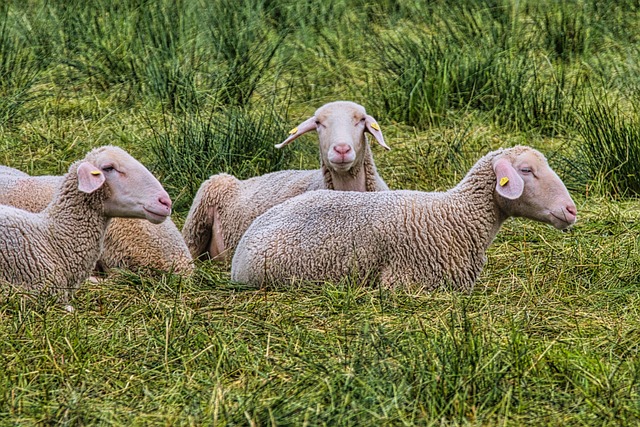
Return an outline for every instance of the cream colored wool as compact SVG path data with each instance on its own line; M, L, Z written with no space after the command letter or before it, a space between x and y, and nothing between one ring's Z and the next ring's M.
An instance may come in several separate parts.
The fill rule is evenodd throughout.
M558 228L569 228L576 220L576 208L563 183L549 167L543 155L528 147L519 146L493 152L480 159L457 186L446 192L393 191L374 193L315 191L298 196L272 208L253 222L240 241L232 262L232 280L257 286L291 282L296 280L335 281L347 276L360 278L377 277L386 288L414 284L429 291L446 285L463 291L472 288L486 261L485 253L504 221L510 216L520 216L551 224Z
M106 228L112 217L136 217L159 223L166 219L171 211L171 201L159 182L145 167L120 148L108 146L93 150L81 161L72 164L51 201L42 212L35 213L9 206L0 206L0 280L33 292L56 295L62 303L67 303L75 291L92 271L102 251L102 244Z
M179 230L170 218L158 225L142 219L128 218L114 218L107 228L104 240L104 249L97 264L98 270L108 271L113 268L120 268L135 271L146 269L165 271L171 271L188 276L194 269L192 258ZM16 169L0 167L0 204L12 206L32 212L40 212L49 204L63 180L63 176L30 176Z
M372 134L378 143L387 149L382 133L374 118L367 115L364 107L349 101L336 101L320 107L313 116L292 130L290 137L276 147L288 144L299 136L310 131L318 131L321 167L315 170L288 170L271 173L242 181L228 174L214 175L203 183L196 194L182 231L183 236L193 257L206 256L217 259L230 259L242 235L255 218L277 204L308 191L323 189L346 191L387 191L388 187L377 172L365 132Z

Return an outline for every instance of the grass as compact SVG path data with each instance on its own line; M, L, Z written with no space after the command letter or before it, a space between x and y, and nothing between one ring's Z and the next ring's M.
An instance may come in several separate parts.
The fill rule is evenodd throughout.
M221 111L188 113L175 118L171 123L165 121L163 129L154 129L155 137L149 142L149 149L155 159L152 169L156 170L165 187L175 195L176 209L188 209L201 183L212 175L212 171L232 173L241 179L282 169L291 157L289 150L275 150L273 141L279 141L286 132L284 118L280 116L273 106L267 106L255 113L235 106Z
M34 174L60 173L93 146L119 144L141 159L161 180L175 201L174 219L180 224L201 181L213 173L226 172L244 178L286 168L314 168L318 161L313 134L283 150L272 149L294 125L309 117L323 102L347 98L363 104L380 123L391 152L373 148L379 172L393 189L443 190L455 184L481 155L496 147L527 143L543 151L570 189L579 209L579 222L565 235L545 225L517 219L507 222L488 251L488 262L473 292L438 291L426 294L404 290L388 292L353 280L280 289L251 290L230 282L228 266L199 262L194 277L149 276L123 271L98 284L86 283L75 296L75 314L67 314L57 304L12 291L0 298L0 425L636 425L640 422L639 289L638 202L638 77L637 48L640 11L634 1L575 2L493 0L409 2L254 0L243 2L103 0L67 1L6 1L0 7L0 161Z

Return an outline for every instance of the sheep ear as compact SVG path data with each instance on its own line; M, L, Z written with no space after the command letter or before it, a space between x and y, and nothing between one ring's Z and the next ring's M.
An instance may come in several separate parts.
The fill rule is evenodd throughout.
M383 135L381 131L380 127L375 119L371 115L366 115L365 124L366 129L370 134L374 136L379 145L383 146L386 150L390 150L390 147L386 145Z
M316 119L314 115L293 129L289 132L290 136L281 143L274 146L277 148L281 148L294 140L303 134L312 131L316 131Z
M86 193L92 193L101 187L105 181L105 175L95 166L88 162L83 162L77 167L78 185L79 191Z
M503 158L496 161L493 167L497 180L496 187L496 191L502 196L513 201L522 195L524 188L524 182L522 178L513 167L511 163L506 159Z

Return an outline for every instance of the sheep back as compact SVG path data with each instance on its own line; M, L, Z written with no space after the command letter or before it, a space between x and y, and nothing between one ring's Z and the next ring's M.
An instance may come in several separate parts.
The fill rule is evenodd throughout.
M195 197L182 230L182 235L194 258L210 251L209 245L215 237L211 234L220 232L226 256L233 252L243 234L255 218L277 204L303 193L323 187L323 180L318 178L317 170L301 171L287 170L275 172L245 180L239 180L233 176L225 173L214 175L202 183ZM216 215L219 223L213 222Z
M173 221L169 218L160 224L155 224L142 219L114 218L107 229L104 241L104 249L99 261L99 265L101 269L121 268L135 271L141 269L150 270L170 271L180 274L187 275L193 272L194 268L191 256L180 232Z
M242 238L232 262L232 280L259 286L275 282L298 280L337 280L343 277L377 277L385 287L394 287L400 284L420 283L430 290L447 283L459 289L470 288L485 262L484 245L477 245L492 228L484 218L493 215L490 209L480 205L453 203L438 193L431 193L425 199L425 193L408 191L381 192L373 193L314 191L285 202L256 219ZM477 224L468 225L468 219L459 214L461 209L475 214Z

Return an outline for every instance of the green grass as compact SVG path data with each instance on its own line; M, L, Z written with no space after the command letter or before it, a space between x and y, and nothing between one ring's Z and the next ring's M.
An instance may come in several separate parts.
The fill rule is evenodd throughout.
M74 1L10 0L0 6L0 162L36 174L60 173L92 147L112 143L128 149L159 177L174 200L176 222L180 224L200 183L213 173L226 172L244 178L286 168L314 168L318 163L315 134L279 151L272 147L325 102L343 98L361 102L380 123L391 152L373 148L378 170L393 189L443 190L455 184L479 157L496 147L528 144L542 150L568 186L579 208L578 223L569 234L526 220L508 220L488 252L488 262L473 292L438 291L426 294L409 290L387 291L347 279L340 282L262 290L247 289L230 282L228 266L199 262L194 278L140 275L124 271L98 284L85 284L75 296L75 314L67 314L56 303L7 290L0 301L0 425L637 425L640 421L640 292L638 138L640 8L634 1L475 0L462 2L362 1L331 0L307 3L293 0L205 1L90 0Z

